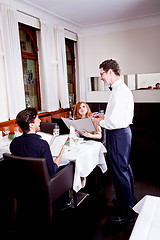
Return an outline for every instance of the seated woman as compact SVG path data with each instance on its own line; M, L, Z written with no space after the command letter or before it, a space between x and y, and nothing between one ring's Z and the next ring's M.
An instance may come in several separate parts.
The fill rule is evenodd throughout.
M74 120L79 119L90 117L92 117L92 113L90 109L90 108L87 103L83 102L78 102L75 106L73 114ZM83 132L79 132L78 131L79 135L83 136L87 138L97 139L101 139L102 138L101 127L99 126L95 126L96 130L95 132L90 133L84 130Z
M74 120L79 119L90 117L92 117L92 113L90 109L90 108L87 103L83 102L78 102L75 106L73 113ZM77 133L78 134L85 137L85 139L88 138L96 139L100 139L102 138L101 127L99 126L95 126L96 130L96 132L94 132L90 133L84 130L85 131L81 132L76 131ZM86 183L86 179L85 177L81 177L81 181L82 187L84 187Z

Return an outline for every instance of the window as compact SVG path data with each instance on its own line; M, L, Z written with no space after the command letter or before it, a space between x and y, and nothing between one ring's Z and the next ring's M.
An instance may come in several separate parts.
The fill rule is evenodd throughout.
M19 29L20 41L22 60L23 70L23 74L25 93L25 97L26 107L33 107L39 110L41 109L40 94L39 76L38 63L37 43L36 38L36 29L22 24L19 24Z
M71 106L76 103L76 91L75 74L75 59L74 46L75 42L72 40L66 38L65 42L66 44L66 49L67 65L67 70L68 84L69 100L69 102L70 106Z

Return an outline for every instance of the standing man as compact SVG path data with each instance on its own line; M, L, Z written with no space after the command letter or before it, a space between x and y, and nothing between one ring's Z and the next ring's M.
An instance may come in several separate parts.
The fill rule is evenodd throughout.
M106 110L105 115L99 114L94 113L94 123L99 125L104 128L106 128L106 134L108 157L108 167L110 171L116 197L116 200L121 208L122 212L119 216L113 216L109 218L110 223L119 224L135 221L136 217L135 213L132 209L137 201L135 196L133 187L134 183L132 170L130 164L130 154L131 142L132 134L129 126L132 122L134 109L134 103L132 94L130 90L120 78L120 68L118 63L114 60L110 59L111 60L106 60L100 64L100 78L104 83L110 87L112 91L110 96Z

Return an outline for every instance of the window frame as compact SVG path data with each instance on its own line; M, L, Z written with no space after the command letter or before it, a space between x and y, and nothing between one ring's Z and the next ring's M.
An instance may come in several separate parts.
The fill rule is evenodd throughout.
M38 55L38 50L37 43L36 34L33 30L32 31L33 27L25 25L21 23L19 23L19 30L22 30L26 32L30 37L32 41L34 47L35 53L32 53L21 51L22 65L23 70L23 74L24 90L25 88L24 71L23 63L23 59L26 59L35 60L36 64L36 70L37 78L36 82L37 86L37 90L38 106L34 108L41 111L41 106L40 89L39 72Z
M71 54L73 58L72 60L68 60L67 57L67 56L66 54L67 65L72 65L73 67L73 89L74 97L73 101L74 100L73 104L76 104L76 78L75 74L76 74L75 70L76 66L75 63L76 65L75 56L75 48L74 50L75 41L71 40L72 39L65 38L65 44L67 45L71 52ZM69 43L72 41L73 42L73 46Z

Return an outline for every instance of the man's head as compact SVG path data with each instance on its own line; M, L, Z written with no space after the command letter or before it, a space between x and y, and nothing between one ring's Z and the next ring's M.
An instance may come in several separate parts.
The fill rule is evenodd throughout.
M156 85L155 85L157 89L160 89L160 83L156 83Z
M17 123L24 133L35 133L39 131L40 131L40 124L41 120L38 118L38 114L36 109L32 108L26 108L26 109L19 112L16 118L16 121Z
M110 59L108 60L106 60L102 62L99 66L100 72L100 77L101 75L100 79L104 81L104 83L108 85L112 85L114 81L118 79L120 75L120 69L119 65L116 60Z

